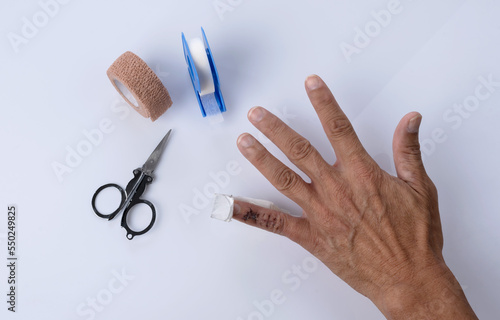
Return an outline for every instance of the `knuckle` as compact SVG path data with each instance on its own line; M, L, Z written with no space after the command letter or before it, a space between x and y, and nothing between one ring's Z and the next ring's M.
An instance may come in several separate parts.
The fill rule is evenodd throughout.
M378 181L381 177L382 172L381 171L378 166L369 164L371 165L365 165L361 166L358 170L358 175L362 181L367 182L374 182Z
M354 170L352 171L357 179L364 184L371 185L378 182L381 178L383 173L379 166L373 161L366 161L360 160L362 161L355 161L352 165Z
M276 188L281 192L285 192L294 190L297 186L299 182L299 178L295 172L288 168L284 168L276 171L274 179Z
M246 223L260 228L280 235L284 235L287 224L287 219L286 215L280 212L273 211L257 207L255 208L249 208L248 212L240 218Z
M283 235L285 228L286 222L286 218L284 214L278 214L278 215L271 216L270 214L267 220L266 224L266 228L270 231L277 234L282 235Z
M343 182L339 182L332 186L333 195L334 194L337 199L343 200L348 198L349 196L349 190L347 184Z
M314 148L308 140L302 138L298 138L291 141L290 146L290 158L293 160L300 161L306 158L312 154Z
M421 156L420 144L417 141L417 143L409 145L402 149L403 154L404 154L409 158L420 158Z
M327 126L328 133L330 137L336 139L340 139L346 136L351 135L354 131L354 130L349 120L345 119L333 119L328 122L328 128Z
M270 212L265 211L263 212L259 212L255 213L255 221L257 226L267 231L275 233L283 236L285 232L285 228L287 224L287 220L286 216L282 213Z
M272 136L278 136L282 134L286 127L287 126L276 117L273 117L270 122L268 130Z
M261 165L267 162L268 158L268 152L263 150L259 150L253 154L252 158L252 162L253 162L257 165Z
M329 93L324 91L318 91L318 94L316 98L318 104L324 107L328 107L329 109L332 105L336 105L336 101L332 94Z

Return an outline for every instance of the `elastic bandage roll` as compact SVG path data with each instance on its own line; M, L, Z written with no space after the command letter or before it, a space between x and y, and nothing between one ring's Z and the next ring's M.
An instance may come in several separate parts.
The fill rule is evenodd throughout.
M143 60L132 52L128 51L121 55L107 70L107 74L112 83L115 88L131 107L144 117L149 118L153 121L157 120L165 111L171 107L172 101L168 91L154 72Z

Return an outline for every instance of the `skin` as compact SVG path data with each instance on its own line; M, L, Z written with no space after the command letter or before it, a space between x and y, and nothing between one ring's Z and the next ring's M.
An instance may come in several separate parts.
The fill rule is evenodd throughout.
M443 241L436 188L424 169L417 132L423 117L414 111L403 117L396 129L393 141L394 160L398 177L392 176L380 168L364 149L348 119L340 108L331 92L320 77L313 75L306 79L306 91L327 136L335 152L337 160L333 166L327 163L311 144L270 112L260 106L250 109L248 116L250 122L267 137L302 171L310 178L311 182L307 183L296 173L273 156L251 134L245 133L238 138L237 144L240 151L279 191L303 208L303 217L294 217L278 211L263 208L244 202L235 202L234 219L290 238L317 257L333 272L357 291L370 299L388 319L477 319L464 294L460 285L446 264L442 255Z

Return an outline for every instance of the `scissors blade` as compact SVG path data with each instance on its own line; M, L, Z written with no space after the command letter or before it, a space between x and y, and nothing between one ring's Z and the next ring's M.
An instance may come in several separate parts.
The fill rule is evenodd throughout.
M164 150L167 143L169 137L172 131L172 129L170 129L167 134L166 134L152 153L144 164L142 168L145 173L149 175L151 175L156 168L159 162L160 157Z

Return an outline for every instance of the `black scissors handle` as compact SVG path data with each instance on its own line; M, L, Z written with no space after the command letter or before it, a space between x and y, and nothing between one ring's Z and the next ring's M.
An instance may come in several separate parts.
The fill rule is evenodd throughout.
M127 233L127 239L132 240L136 236L144 234L150 230L153 226L155 222L156 218L156 211L154 205L150 201L142 199L134 199L125 209L122 218L121 222L121 226L126 229ZM152 216L152 218L148 226L141 231L136 231L131 229L128 224L127 219L128 215L133 207L138 204L144 204L150 207Z
M144 192L148 184L152 183L153 177L145 173L142 169L139 168L133 171L134 176L127 185L125 190L117 184L112 183L101 186L95 193L92 199L92 207L97 216L110 220L111 220L123 209L124 211L121 222L121 226L127 230L127 239L131 240L136 236L141 235L149 231L155 223L156 217L156 211L154 205L148 201L140 198ZM100 192L108 188L114 188L120 191L121 197L120 204L116 210L109 214L102 214L96 207L96 199ZM138 231L132 229L128 224L127 218L132 208L138 204L146 204L151 210L152 217L148 226L142 230Z
M112 183L101 186L94 194L92 200L92 207L97 216L98 216L105 219L111 220L120 212L123 207L126 200L126 196L125 192L122 187L116 184ZM99 212L96 206L96 199L99 194L105 189L107 189L108 188L114 188L118 190L120 192L121 196L120 204L116 210L109 214L103 214Z
M152 183L153 177L146 174L142 169L138 168L133 171L134 177L127 185L126 190L127 195L131 195L131 200L126 206L122 217L121 226L126 229L127 233L127 239L132 240L136 236L141 235L147 232L151 229L155 222L156 218L156 211L154 206L150 201L146 200L140 198L144 192L148 184ZM129 214L131 209L138 204L145 204L150 207L152 216L151 220L149 224L146 228L141 231L137 231L132 229L128 224L127 218Z

